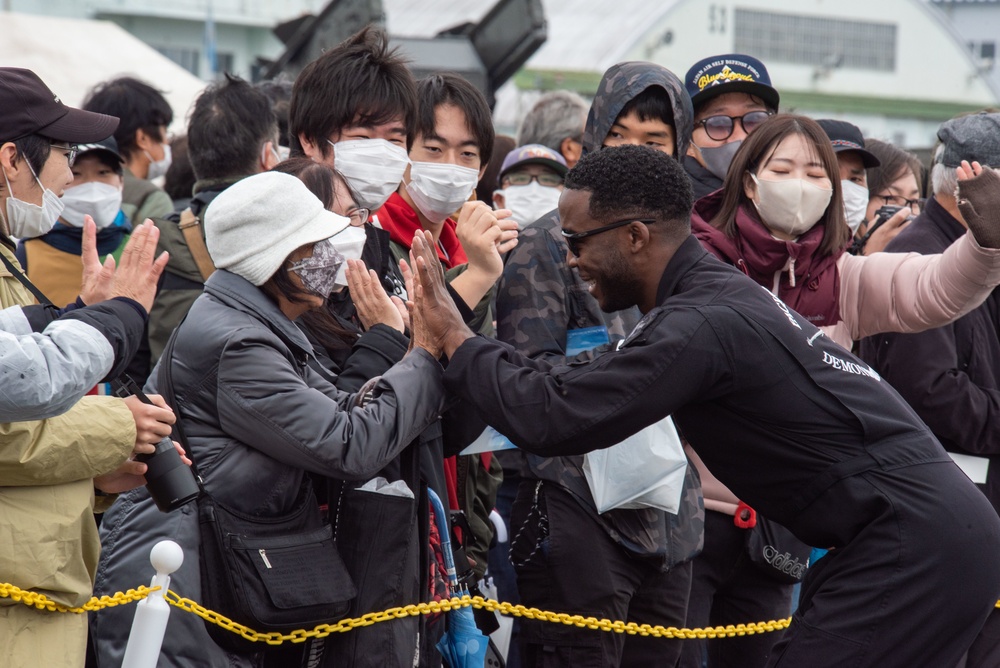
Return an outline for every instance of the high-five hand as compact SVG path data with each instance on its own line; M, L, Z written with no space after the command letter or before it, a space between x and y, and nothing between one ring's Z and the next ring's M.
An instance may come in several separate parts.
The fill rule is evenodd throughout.
M418 232L414 238L410 254L413 273L414 292L411 296L415 304L411 311L415 345L421 347L438 356L442 353L450 357L463 342L474 335L464 322L447 289L442 269L434 248L432 236L426 232ZM416 340L419 332L420 340Z

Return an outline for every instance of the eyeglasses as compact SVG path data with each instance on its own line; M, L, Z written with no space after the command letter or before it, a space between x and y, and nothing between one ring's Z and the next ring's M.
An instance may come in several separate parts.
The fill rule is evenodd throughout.
M721 115L711 116L696 122L696 125L702 125L710 139L721 141L728 139L732 135L737 119L740 123L744 132L748 135L771 116L774 112L764 111L753 111L740 116L733 116Z
M627 225L633 222L639 222L648 225L656 222L655 219L648 219L628 218L591 230L578 233L569 233L564 230L562 232L563 237L573 255L579 256L579 242L583 239Z
M504 175L503 180L509 182L509 185L516 186L525 186L530 184L533 180L538 182L541 186L548 187L558 187L564 183L564 178L556 174L549 172L545 172L537 175L524 172L513 172Z
M50 148L67 152L67 160L70 165L73 164L79 152L78 146L74 145L68 145L52 143Z
M897 206L901 207L905 206L914 211L920 210L924 207L926 200L923 198L906 199L900 195L891 194L889 195L878 195L877 198L883 200L885 205Z
M360 227L366 224L370 216L370 212L369 208L359 207L348 212L346 215L350 220L350 225L354 227Z

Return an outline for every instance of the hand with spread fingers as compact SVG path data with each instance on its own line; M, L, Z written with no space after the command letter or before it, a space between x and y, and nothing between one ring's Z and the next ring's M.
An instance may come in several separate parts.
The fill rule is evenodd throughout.
M962 217L978 243L985 248L1000 248L1000 175L994 169L984 168L977 162L963 161L956 169L958 184L957 201Z
M375 272L367 269L362 260L347 260L348 266L346 273L351 298L359 318L366 331L377 324L384 324L404 334L409 324L409 315L403 302L397 297L389 298Z
M109 255L103 263L100 261L96 245L96 225L91 216L87 215L84 220L81 257L83 269L80 297L86 304L94 304L111 298L115 272L115 259Z
M448 291L441 266L434 250L433 239L428 232L418 232L414 238L410 253L413 285L411 316L414 346L424 348L437 358L443 353L449 357L466 340L475 335L464 322Z
M109 255L102 264L99 258L96 246L96 226L91 217L85 216L82 249L83 277L80 296L85 304L92 304L119 296L132 299L142 305L147 312L151 309L159 280L169 258L165 251L158 257L154 256L159 236L159 229L149 220L134 229L122 253L120 266L116 267L115 259Z

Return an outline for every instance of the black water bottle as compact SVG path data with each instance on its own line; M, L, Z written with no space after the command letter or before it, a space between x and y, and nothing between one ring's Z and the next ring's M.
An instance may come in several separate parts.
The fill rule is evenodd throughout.
M190 468L181 458L169 436L160 440L153 453L136 455L135 460L147 464L145 476L147 489L159 509L164 512L170 512L196 499L201 491ZM121 397L133 395L145 404L154 405L133 379L125 375L123 379L118 379L118 389L116 393Z

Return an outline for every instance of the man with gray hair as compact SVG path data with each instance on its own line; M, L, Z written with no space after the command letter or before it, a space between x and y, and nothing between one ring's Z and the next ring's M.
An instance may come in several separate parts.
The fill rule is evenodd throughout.
M568 167L572 168L581 157L583 148L582 142L584 127L589 107L586 101L573 91L558 90L542 95L523 120L517 139L517 145L540 144L560 153L565 160Z
M883 334L862 340L861 355L901 394L1000 513L1000 290L994 290L982 305L947 326L915 334ZM956 118L943 124L937 133L941 143L936 152L931 173L933 192L921 214L886 247L886 252L940 253L966 232L970 220L1000 218L1000 175L990 167L1000 167L1000 113L980 113ZM961 665L968 668L1000 666L1000 613L995 608ZM966 198L982 201L972 193L984 196L991 206L973 205ZM955 168L972 178L959 182Z

